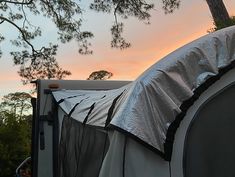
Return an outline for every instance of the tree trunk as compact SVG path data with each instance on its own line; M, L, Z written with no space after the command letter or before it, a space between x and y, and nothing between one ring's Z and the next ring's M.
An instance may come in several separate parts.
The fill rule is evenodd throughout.
M223 0L206 0L206 1L208 5L214 21L215 23L215 25L217 25L221 23L228 22L230 19L229 15L225 6L223 2Z

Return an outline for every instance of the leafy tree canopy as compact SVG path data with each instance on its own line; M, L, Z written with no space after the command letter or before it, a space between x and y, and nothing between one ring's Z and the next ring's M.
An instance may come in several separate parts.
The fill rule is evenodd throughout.
M3 101L0 105L0 168L0 176L9 177L15 176L14 175L16 168L26 157L30 156L31 146L31 134L32 116L27 112L31 109L29 104L30 96L26 93L22 93L16 92L18 93L11 93L3 97Z
M61 68L55 58L58 48L58 44L54 44L50 43L38 48L34 46L35 39L39 38L43 33L43 29L36 22L32 20L34 16L38 16L42 18L46 18L52 21L57 28L58 41L65 43L75 40L79 46L78 50L80 54L91 54L90 46L91 46L90 40L94 35L90 32L81 30L83 20L82 15L85 9L81 9L81 0L4 0L0 0L0 25L7 24L18 31L19 36L15 39L10 41L12 45L16 46L19 50L10 52L12 56L15 65L20 66L19 74L22 78L23 83L26 84L33 80L40 78L49 79L53 78L62 79L71 74L70 72ZM90 9L99 12L113 14L114 18L114 23L111 29L112 40L111 43L111 47L123 49L130 47L130 43L125 41L125 40L122 36L123 28L123 24L118 18L120 17L125 19L131 16L135 17L142 21L149 23L150 14L150 10L154 8L154 4L147 0L95 0L90 2ZM162 0L163 8L167 13L172 11L179 6L179 0ZM7 38L0 31L0 42ZM0 49L0 57L2 54L1 47Z
M31 105L31 95L27 93L23 92L17 92L13 93L9 93L8 95L3 96L2 101L0 104L0 108L1 113L5 113L15 115L15 117L18 121L19 120L28 115L31 114L32 110Z
M226 27L235 25L235 16L231 16L229 20L228 21L216 22L218 23L213 22L214 26L215 27L213 27L207 31L210 32L208 33L214 32L218 30L222 29Z
M106 80L112 77L113 75L114 74L105 70L101 70L99 71L95 71L91 73L87 79L88 80Z
M76 16L81 14L81 9L75 1L65 0L61 1L61 0L54 1L46 0L0 0L0 24L7 23L18 30L19 34L18 38L11 41L12 45L24 50L18 51L12 51L11 54L13 57L14 64L20 66L19 74L23 79L23 83L27 83L32 80L38 78L56 78L61 79L67 75L72 74L68 71L64 70L60 68L55 58L58 46L57 44L49 44L46 48L46 44L40 48L36 49L33 44L33 40L38 37L42 35L42 31L41 27L36 25L32 20L31 16L38 16L40 15L53 21L56 26L58 30L58 37L61 42L65 43L75 39L79 42L80 46L79 53L88 53L88 45L87 39L93 37L92 33L80 31L81 19ZM5 37L0 34L0 40L3 41Z
M93 34L89 31L84 31L81 29L83 21L83 14L85 10L81 8L81 2L89 3L90 10L106 13L110 14L114 16L114 22L110 29L112 38L111 47L122 49L130 47L130 43L125 40L122 35L124 26L122 21L119 19L126 19L130 17L134 17L148 24L151 16L150 12L154 7L154 3L159 3L159 1L147 0L90 0L89 2L80 0L4 0L0 0L0 25L7 24L18 31L19 36L15 39L10 41L12 45L16 46L19 50L10 52L12 56L15 65L20 66L18 73L22 78L23 83L26 84L38 78L49 79L55 78L62 79L71 74L70 72L61 68L55 58L58 48L58 44L46 43L44 46L36 47L35 40L41 36L44 35L42 27L33 20L35 16L42 18L46 18L52 21L57 28L58 42L65 43L69 42L73 40L77 41L79 48L78 50L80 54L92 54L90 39L93 38ZM226 7L223 8L223 13L216 13L218 8L223 5L223 0L206 0L206 1L210 8L214 19L222 14L226 14ZM162 6L165 13L171 13L180 6L181 0L161 0ZM6 37L0 31L0 44ZM221 22L216 19L216 25ZM2 54L1 47L0 49L0 57Z
M10 177L14 176L15 171L17 167L26 157L30 156L31 146L31 128L30 124L31 116L27 116L27 120L26 117L22 120L16 121L15 115L9 112L4 114L4 118L5 120L4 124L0 122L0 172L0 176L9 177Z

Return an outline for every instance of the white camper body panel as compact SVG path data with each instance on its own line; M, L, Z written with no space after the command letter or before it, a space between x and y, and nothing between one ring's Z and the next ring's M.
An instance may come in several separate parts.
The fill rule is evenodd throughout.
M117 131L113 131L115 132L110 133L110 146L105 158L103 162L99 177L170 177L169 162L162 159L159 155L145 147L140 143Z

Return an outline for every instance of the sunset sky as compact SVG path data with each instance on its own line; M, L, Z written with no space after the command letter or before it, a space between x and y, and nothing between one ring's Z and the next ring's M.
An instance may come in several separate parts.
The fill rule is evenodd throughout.
M123 21L125 25L124 30L124 34L126 38L132 45L132 47L126 50L122 51L110 48L110 42L111 38L110 29L111 25L114 20L114 16L89 11L85 12L83 16L84 19L83 28L92 31L95 36L93 40L91 40L94 54L89 56L82 56L77 53L78 49L77 44L73 42L66 44L60 45L57 57L59 63L63 68L71 71L72 75L66 78L69 79L82 80L87 78L91 72L102 69L110 71L115 75L111 78L114 80L133 80L146 69L164 56L185 44L206 34L208 29L212 28L212 18L208 7L205 0L186 0L181 3L180 9L171 14L165 16L160 3L157 4L152 12L151 24L147 25L133 18ZM28 91L30 87L22 86L20 78L17 74L17 67L14 67L11 57L7 54L11 49L10 43L6 41L0 45L4 53L4 54L0 61L0 97L11 92L22 91ZM43 42L56 42L56 32L52 24L41 19L37 19L38 25L45 27L45 37L37 41L38 45L48 44ZM235 0L224 0L224 2L230 15L235 15ZM15 31L10 30L9 26L4 26L0 25L0 31L13 37L14 37Z

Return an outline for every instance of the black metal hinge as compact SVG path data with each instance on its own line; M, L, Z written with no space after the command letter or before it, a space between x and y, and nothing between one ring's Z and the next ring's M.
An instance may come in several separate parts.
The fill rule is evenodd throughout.
M44 127L44 123L45 121L48 122L48 125L53 125L53 117L51 112L48 112L48 115L40 115L39 120L39 132L40 146L40 150L44 150L45 148L45 140Z

